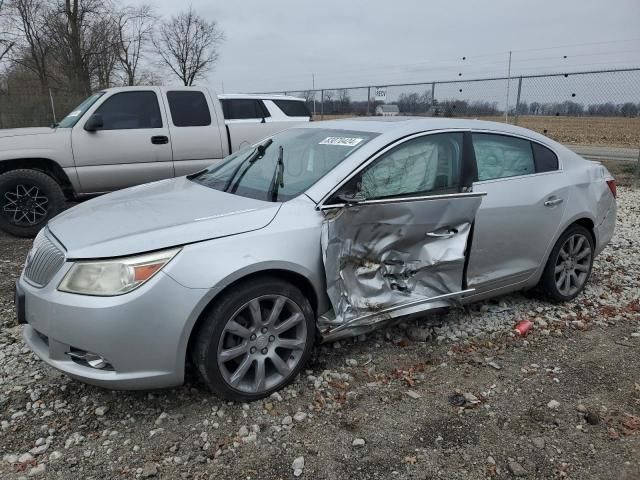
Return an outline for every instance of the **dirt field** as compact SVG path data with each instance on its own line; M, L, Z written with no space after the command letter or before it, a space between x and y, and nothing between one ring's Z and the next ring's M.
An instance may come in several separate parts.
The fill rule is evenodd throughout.
M346 479L505 479L520 478L640 480L640 196L640 191L621 187L617 233L609 247L597 258L586 292L568 304L551 304L533 293L510 295L450 312L447 316L411 321L363 338L318 347L309 368L288 388L266 400L246 405L220 402L191 377L185 386L169 390L149 392L113 392L76 382L43 365L24 345L13 315L13 286L31 242L0 236L0 478L111 479L115 478L216 479ZM533 331L524 338L513 334L514 325L523 318L534 321Z
M541 133L561 143L568 144L597 145L640 148L640 118L600 117L520 116L518 121L518 125ZM483 120L504 122L504 116L498 117L476 117ZM324 115L325 120L344 118L349 118L349 115ZM513 118L510 118L510 123L514 122ZM319 114L315 120L320 120Z

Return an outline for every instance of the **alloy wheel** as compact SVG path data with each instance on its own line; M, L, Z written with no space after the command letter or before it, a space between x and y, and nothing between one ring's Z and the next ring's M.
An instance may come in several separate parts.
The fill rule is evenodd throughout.
M589 241L583 234L575 233L567 238L560 249L555 263L554 274L555 283L558 290L562 295L571 296L577 293L584 285L589 275L592 255L591 246Z
M249 393L259 393L274 387L284 382L301 360L306 345L307 329L304 315L300 307L291 299L282 295L266 295L251 300L240 307L225 325L218 345L217 362L224 379L233 389Z
M4 213L10 220L13 224L23 226L30 226L38 224L43 218L47 217L49 200L47 196L41 194L38 186L20 183L16 185L15 189L4 192L2 209Z

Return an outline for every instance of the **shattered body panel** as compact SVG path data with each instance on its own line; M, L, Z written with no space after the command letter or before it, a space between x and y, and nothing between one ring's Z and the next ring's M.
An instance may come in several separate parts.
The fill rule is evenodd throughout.
M464 272L467 244L474 219L482 198L483 193L463 193L459 194L415 198L368 201L327 211L322 233L322 245L328 295L332 305L335 318L323 316L318 321L319 328L326 339L354 335L370 330L372 326L399 316L454 304L457 297L464 293Z

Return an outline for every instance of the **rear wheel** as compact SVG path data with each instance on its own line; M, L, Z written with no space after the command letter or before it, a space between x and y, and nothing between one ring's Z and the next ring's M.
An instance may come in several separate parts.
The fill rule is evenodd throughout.
M315 337L315 325L313 312L310 303L299 290L287 282L274 278L260 278L239 285L217 302L208 314L197 335L192 354L192 358L204 383L215 393L223 398L236 401L251 401L265 397L289 384L307 361L311 353Z
M0 229L19 237L32 237L53 217L63 209L65 198L61 188L55 180L43 172L32 170L21 169L10 171L0 175Z
M557 242L549 258L541 280L541 284L546 294L554 300L563 301L568 301L574 298L583 290L591 272L594 254L594 244L591 232L581 225L572 225L563 234Z

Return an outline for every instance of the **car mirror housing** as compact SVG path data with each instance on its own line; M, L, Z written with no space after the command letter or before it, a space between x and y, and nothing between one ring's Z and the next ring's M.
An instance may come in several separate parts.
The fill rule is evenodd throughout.
M87 121L84 126L85 131L94 132L102 129L104 125L103 123L103 119L101 114L93 114Z

